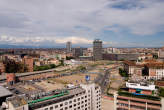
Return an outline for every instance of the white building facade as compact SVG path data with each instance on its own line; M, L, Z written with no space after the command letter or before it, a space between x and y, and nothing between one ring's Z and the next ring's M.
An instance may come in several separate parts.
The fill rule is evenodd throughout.
M46 106L45 107L36 109L37 110L101 110L101 91L99 86L95 86L95 84L83 85L84 84L80 85L84 90L85 88L85 92L80 93L73 98L50 105Z
M70 88L72 89L67 91L69 91L69 94L64 96L59 97L52 99L41 102L37 102L36 104L30 105L27 103L21 104L21 106L16 106L15 108L11 101L6 102L7 106L7 110L41 110L101 110L101 88L93 83L91 84L82 84L78 87L74 88ZM15 101L12 102L15 103ZM17 105L16 103L15 105ZM30 107L27 107L28 106Z

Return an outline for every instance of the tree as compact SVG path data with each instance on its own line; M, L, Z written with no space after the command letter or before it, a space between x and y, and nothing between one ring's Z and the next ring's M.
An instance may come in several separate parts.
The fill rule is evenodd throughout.
M56 67L56 65L55 64L51 64L49 65L38 66L34 66L34 71L39 71L51 69Z
M8 60L4 62L5 66L5 72L8 73L20 73L28 71L27 70L27 69L26 65L23 64L19 62L15 62L14 60Z
M85 67L81 65L82 66L77 67L77 70L80 71L85 71L86 69L86 67Z
M62 60L64 59L60 60L60 65L63 66L64 66L64 60Z
M159 96L160 96L164 97L164 88L159 88Z
M75 58L71 56L69 56L71 57L67 56L66 55L66 60L70 60Z
M153 57L154 59L158 59L158 55L155 55L154 53Z
M126 71L121 68L119 68L119 74L123 77L128 77L129 76Z
M57 66L54 64L50 64L50 68L55 68Z

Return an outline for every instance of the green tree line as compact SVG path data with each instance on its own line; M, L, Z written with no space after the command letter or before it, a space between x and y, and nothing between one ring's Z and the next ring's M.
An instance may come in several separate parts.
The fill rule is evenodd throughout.
M54 64L50 64L48 65L38 66L34 66L34 71L39 71L51 69L55 68L57 66Z

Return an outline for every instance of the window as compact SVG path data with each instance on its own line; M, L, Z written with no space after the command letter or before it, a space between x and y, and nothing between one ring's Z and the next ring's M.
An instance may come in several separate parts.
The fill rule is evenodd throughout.
M72 108L72 105L70 105L69 108Z
M58 105L55 105L55 108L58 108Z
M67 103L69 102L65 102L65 105L69 104Z
M53 107L50 107L50 110L53 110Z
M72 102L73 101L69 101L70 105Z
M60 106L61 107L64 105L61 103Z

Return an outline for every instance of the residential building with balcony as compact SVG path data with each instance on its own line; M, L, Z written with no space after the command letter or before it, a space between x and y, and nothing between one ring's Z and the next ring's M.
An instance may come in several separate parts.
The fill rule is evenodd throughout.
M162 110L162 107L161 102L159 98L154 98L154 97L152 98L140 95L135 95L131 93L127 95L128 94L118 93L120 94L115 94L114 99L114 106L115 104L114 110Z
M155 91L155 85L141 82L139 83L130 82L126 82L126 87L128 90L129 91L121 90L114 94L114 110L162 110L162 105L161 98L153 95L153 91Z
M99 86L94 84L95 83L91 83L86 84L81 84L80 86L76 86L69 88L61 90L58 90L47 93L40 93L39 95L37 94L33 94L34 97L29 97L29 98L24 95L20 96L15 96L8 98L4 105L6 105L6 109L9 110L101 110L101 91Z

